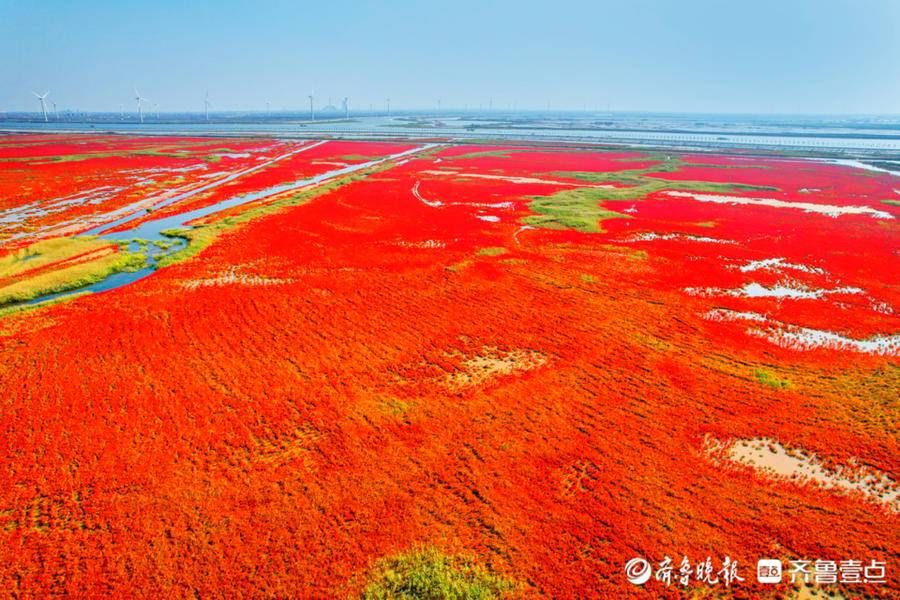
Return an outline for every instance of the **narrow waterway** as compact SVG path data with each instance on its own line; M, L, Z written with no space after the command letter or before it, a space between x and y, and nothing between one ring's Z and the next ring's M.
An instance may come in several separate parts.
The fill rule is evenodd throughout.
M135 227L119 231L103 233L146 214L142 211L96 228L85 233L118 243L127 242L130 251L144 251L147 266L132 272L118 272L90 285L67 291L43 295L28 301L9 304L1 308L34 305L86 292L100 292L112 290L138 281L150 275L156 270L158 260L186 248L187 241L183 238L165 235L164 231L191 228L187 223L219 212L271 196L301 189L373 167L379 164L422 152L441 145L432 143L370 161L340 168L307 178L224 199L214 204L169 216L146 221ZM168 199L155 208L171 204L202 191L198 190ZM319 142L290 153L294 154L325 142ZM233 180L240 176L236 174L228 180ZM252 170L245 170L241 174L246 174Z
M152 209L157 210L210 190L267 167L300 153L325 144L328 140L322 140L299 148L268 160L260 164L231 174L207 184L174 196L154 205ZM128 213L122 217L107 223L102 224L86 232L86 235L100 235L105 232L137 219L145 214L142 210L126 211Z

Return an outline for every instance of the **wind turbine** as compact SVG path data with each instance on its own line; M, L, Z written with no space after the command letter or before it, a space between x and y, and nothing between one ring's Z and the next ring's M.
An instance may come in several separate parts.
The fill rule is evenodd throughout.
M386 100L387 114L389 117L390 115L390 98L387 98Z
M32 92L34 96L39 99L42 113L46 123L48 121L48 117L45 100L49 94L49 90L42 95L41 95L33 91Z
M159 120L159 107L158 103L154 103L153 106L155 114L157 120Z
M57 108L57 104L54 102L51 103L53 110L54 118L57 122L59 120Z
M345 119L349 120L350 118L350 108L349 101L348 97L344 97L342 104L345 114Z
M314 95L312 89L311 92L309 96L310 106L310 112L311 120L315 121L314 102Z
M144 124L142 108L143 102L147 101L147 99L142 97L138 91L136 87L134 87L135 99L137 103L137 107L139 119L140 124Z
M266 103L266 116L269 117L270 115L270 101L267 100Z
M205 114L205 119L208 123L209 119L209 105L210 107L209 93L207 89L205 96L204 102Z

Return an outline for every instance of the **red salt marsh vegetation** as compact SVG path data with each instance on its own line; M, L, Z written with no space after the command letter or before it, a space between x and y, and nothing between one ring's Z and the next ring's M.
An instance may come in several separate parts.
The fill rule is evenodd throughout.
M236 207L192 231L199 251L174 256L171 264L128 286L0 316L0 586L14 594L318 597L377 596L412 572L446 577L462 589L516 597L782 597L801 593L800 583L756 584L756 559L886 561L885 583L824 584L821 590L850 596L897 597L898 499L899 271L895 176L811 161L572 149L446 145L253 207ZM332 169L312 162L355 162L417 146L330 141L224 185L199 202L216 202L226 188L241 193ZM668 556L674 563L737 560L742 581L628 583L623 565L636 556L658 563ZM0 156L54 156L44 145L76 147L82 138L4 137ZM283 153L283 141L152 140L173 150L202 142L243 152ZM0 277L28 279L22 260L0 263ZM130 149L152 143L135 137L84 142ZM72 161L70 177L85 168L92 187L105 178L86 161ZM122 177L128 162L176 160L130 155L108 177ZM0 200L15 206L15 179L7 178ZM29 190L21 203L46 201Z
M0 138L0 245L6 248L21 246L39 239L77 234L139 210L153 209L157 204L173 196L188 193L286 153L300 145L270 140L252 140L221 138L178 138L99 136L26 135Z

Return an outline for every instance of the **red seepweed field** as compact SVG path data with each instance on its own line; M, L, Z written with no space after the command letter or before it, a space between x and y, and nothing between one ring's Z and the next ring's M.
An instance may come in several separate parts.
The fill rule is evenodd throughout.
M0 137L0 298L10 298L0 318L0 588L15 596L117 596L376 597L381 576L400 573L408 557L423 553L479 582L487 596L578 598L677 597L775 598L827 593L849 597L900 597L900 450L898 444L900 357L900 179L890 174L806 159L548 147L251 139L23 135ZM24 306L56 292L76 290L74 272L129 251L114 240L83 236L99 225L117 232L270 188L274 192L205 215L179 234L185 242L150 274L112 289ZM836 567L835 582L757 583L759 558L806 562L812 575ZM656 575L641 586L628 581L624 566L633 557L649 560ZM355 165L366 167L294 190L277 187ZM60 259L45 247L69 243Z

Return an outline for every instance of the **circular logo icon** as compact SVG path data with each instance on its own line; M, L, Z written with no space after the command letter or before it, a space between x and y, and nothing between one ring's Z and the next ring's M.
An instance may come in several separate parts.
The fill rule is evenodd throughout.
M625 572L628 579L632 584L639 585L645 584L651 578L651 567L649 562L643 558L638 557L628 561L625 566Z

